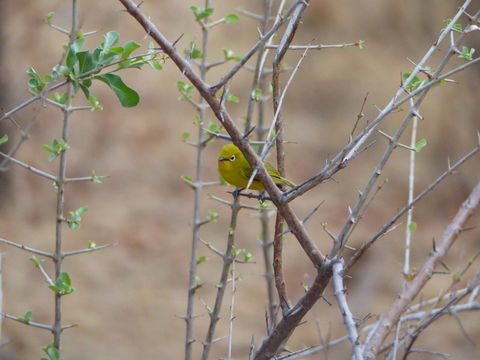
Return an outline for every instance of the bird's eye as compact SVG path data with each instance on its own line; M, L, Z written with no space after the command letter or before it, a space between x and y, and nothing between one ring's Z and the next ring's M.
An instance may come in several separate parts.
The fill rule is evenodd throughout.
M232 155L229 159L229 161L234 162L236 158L235 155Z

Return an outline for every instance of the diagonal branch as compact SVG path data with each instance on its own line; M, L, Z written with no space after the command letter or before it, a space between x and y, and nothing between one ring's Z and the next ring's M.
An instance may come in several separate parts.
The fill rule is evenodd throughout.
M258 168L258 176L260 180L264 185L270 197L286 221L290 228L309 258L316 267L321 266L324 261L324 257L288 204L283 201L283 195L266 171L263 164L235 124L233 120L220 100L213 95L209 86L196 74L192 70L190 66L180 55L173 46L156 27L145 14L144 15L132 0L118 0L124 5L126 9L142 26L146 31L157 43L198 90L203 98L206 100L215 115L219 120L232 138L233 143L239 147L253 168Z
M480 183L479 181L469 196L459 209L457 213L445 230L437 246L430 254L413 280L408 285L389 309L381 318L374 329L369 335L365 343L365 359L375 359L382 343L385 339L393 326L397 323L401 316L407 309L409 305L432 276L434 268L442 259L460 234L465 223L474 212L479 205L480 201Z

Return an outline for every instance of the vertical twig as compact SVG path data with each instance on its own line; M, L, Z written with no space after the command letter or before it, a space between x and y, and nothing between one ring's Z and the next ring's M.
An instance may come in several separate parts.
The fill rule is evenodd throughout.
M185 360L192 360L192 345L194 341L193 336L193 313L195 298L197 266L197 250L200 237L199 233L201 225L200 212L200 208L203 185L203 165L204 159L203 154L205 133L203 129L203 124L205 121L206 110L204 97L200 96L200 105L198 109L199 122L197 135L195 180L196 184L194 191L194 202L192 218L191 256L190 258L189 277L186 316L185 315L186 327L185 350ZM208 40L209 28L206 26L201 26L202 30L202 51L203 55L200 64L200 78L204 81L208 70L207 64ZM205 0L205 8L210 7L210 0ZM208 21L209 17L202 20L205 25Z
M55 232L55 250L54 254L55 270L55 279L58 279L62 271L63 252L62 247L64 222L65 188L65 184L67 160L67 151L62 151L60 155L60 161L57 185L56 225ZM54 338L53 346L60 350L62 326L61 324L62 312L62 298L63 294L59 292L55 292L55 316L53 328ZM69 135L69 124L72 112L71 107L71 101L73 94L73 88L71 82L67 82L66 88L67 100L64 109L64 115L62 133L62 138L65 143L68 143ZM77 34L77 0L72 0L72 9L71 28L69 38L70 45L76 40Z
M407 219L405 233L405 248L404 265L403 272L404 276L408 276L410 273L410 251L412 234L411 227L413 215L413 206L407 211ZM407 203L412 203L414 194L415 170L415 165L416 151L412 150L410 151L409 162L408 201ZM418 116L413 116L412 123L412 129L410 145L412 149L415 147L416 141L416 137L418 120ZM413 99L409 100L412 106Z
M283 122L281 112L282 99L285 92L281 95L280 76L280 66L283 59L294 36L306 5L304 4L296 8L281 39L280 44L276 51L272 66L273 70L272 78L273 98L273 108L275 116L273 122L275 126L276 138L277 160L277 165L278 171L281 176L285 176L285 156L283 144ZM275 275L275 282L283 314L285 315L291 307L287 294L286 285L283 274L282 266L282 260L283 244L282 244L284 221L281 215L277 212L275 225L273 266Z
M356 326L346 298L346 290L344 287L342 273L344 269L344 263L343 259L334 260L332 268L333 273L332 276L332 281L334 289L334 293L345 325L347 329L350 341L352 344L352 350L355 360L363 360L362 348Z
M223 258L223 267L221 273L219 282L217 285L217 293L213 310L209 310L210 322L209 326L203 345L203 351L201 356L201 360L207 360L212 346L217 323L220 318L220 312L228 279L230 268L234 260L234 256L232 252L235 236L235 232L238 214L241 208L239 202L238 195L235 194L232 205L231 216L226 249Z

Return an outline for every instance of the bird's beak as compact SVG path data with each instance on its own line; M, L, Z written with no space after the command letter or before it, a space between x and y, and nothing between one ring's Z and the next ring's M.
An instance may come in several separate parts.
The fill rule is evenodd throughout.
M223 157L219 157L218 160L219 161L225 161L229 159Z

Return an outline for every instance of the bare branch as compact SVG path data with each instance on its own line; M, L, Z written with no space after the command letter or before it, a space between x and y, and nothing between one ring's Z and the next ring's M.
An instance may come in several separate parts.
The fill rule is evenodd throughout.
M342 276L344 263L342 258L334 261L332 269L333 271L332 277L332 281L334 289L334 294L337 300L338 306L342 315L344 323L348 331L349 336L352 347L355 360L363 360L362 347L357 330L356 325L353 319L353 316L349 308L346 297L346 291L343 284L343 280Z
M26 246L22 244L17 243L1 238L0 237L0 242L3 243L13 246L32 253L43 256L51 258L53 258L53 254L51 253L39 250Z
M396 324L401 316L406 310L411 302L416 296L432 276L432 273L435 267L443 257L457 238L464 224L477 207L480 201L480 181L472 191L466 201L462 204L457 213L445 230L439 243L435 251L431 252L429 256L420 269L413 280L407 286L396 301L392 305L386 313L382 316L374 330L370 334L365 343L365 353L366 359L374 359L381 344L388 334L392 326Z

